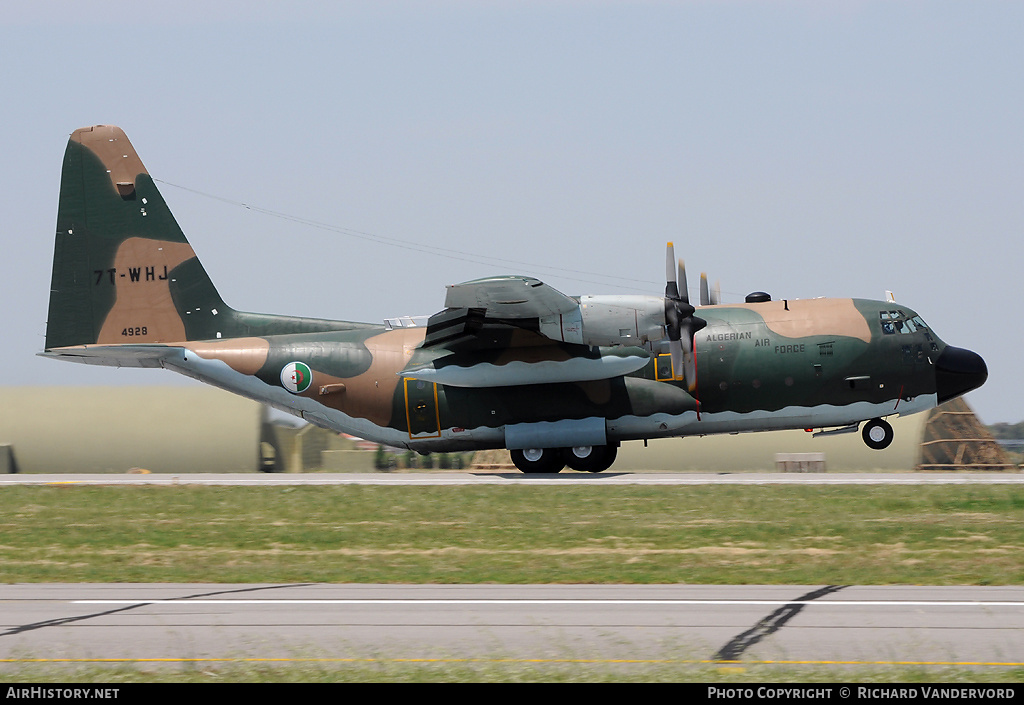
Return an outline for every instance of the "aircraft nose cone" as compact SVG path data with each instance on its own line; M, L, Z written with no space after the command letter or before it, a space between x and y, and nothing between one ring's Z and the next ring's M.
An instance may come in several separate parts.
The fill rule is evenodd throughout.
M947 345L940 355L935 365L937 400L941 403L979 387L986 381L988 374L987 367L981 356L972 351Z

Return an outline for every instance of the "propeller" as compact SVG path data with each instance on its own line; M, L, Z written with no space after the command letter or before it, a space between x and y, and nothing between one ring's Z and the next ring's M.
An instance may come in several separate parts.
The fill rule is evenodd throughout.
M674 243L670 242L667 244L666 261L665 318L673 369L673 375L677 378L685 378L692 392L696 387L695 360L693 354L693 338L696 333L707 325L706 321L693 315L696 309L689 303L684 262L675 259ZM707 278L702 276L702 283Z
M717 305L721 302L720 287L720 282L716 282L714 289L709 291L708 281L706 273L702 273L700 285L700 302L702 306L713 305Z

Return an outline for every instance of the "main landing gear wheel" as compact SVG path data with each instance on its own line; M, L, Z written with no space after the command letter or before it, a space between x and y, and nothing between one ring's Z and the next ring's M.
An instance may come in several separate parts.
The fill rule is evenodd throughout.
M555 448L544 448L542 449L531 449L511 450L510 452L513 463L524 473L530 474L541 473L558 473L563 469L565 462L559 450Z
M865 424L862 430L862 436L864 441L868 447L877 450L885 449L892 443L894 436L894 432L892 426L883 419L877 418L869 421Z
M604 445L602 446L578 446L562 449L562 455L566 465L574 470L594 473L606 470L613 464L617 454L617 445Z

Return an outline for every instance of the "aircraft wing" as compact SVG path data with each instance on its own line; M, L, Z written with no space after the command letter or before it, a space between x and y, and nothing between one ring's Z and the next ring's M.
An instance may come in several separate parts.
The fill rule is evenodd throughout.
M445 309L429 318L423 347L447 352L425 364L403 371L400 376L460 387L484 387L590 381L631 374L649 363L649 353L634 345L609 349L583 339L580 328L581 302L531 277L505 276L476 280L448 287ZM577 340L569 340L564 336L565 326L576 325Z
M518 276L503 276L475 280L448 287L444 310L429 318L424 347L443 346L449 349L479 349L550 344L552 340L539 333L539 319L579 312L579 302L532 277Z
M503 276L475 280L448 287L445 305L449 308L485 309L487 318L510 319L529 319L572 312L578 308L579 302L532 277L516 276Z

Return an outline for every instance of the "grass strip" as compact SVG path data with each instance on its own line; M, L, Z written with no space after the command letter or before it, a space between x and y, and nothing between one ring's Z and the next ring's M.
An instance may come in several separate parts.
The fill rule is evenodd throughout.
M394 487L364 486L310 487L106 487L65 485L5 487L0 494L0 582L253 582L839 584L1018 585L1024 583L1024 490L1011 486L837 486L521 487Z

